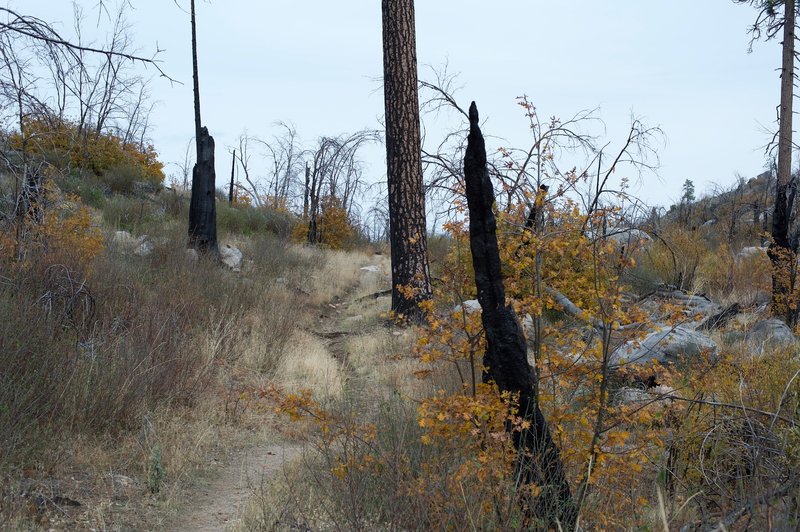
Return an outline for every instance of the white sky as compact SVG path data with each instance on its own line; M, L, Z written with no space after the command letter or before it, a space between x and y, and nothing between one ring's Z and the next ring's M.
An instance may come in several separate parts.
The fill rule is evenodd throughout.
M417 44L421 78L430 77L425 65L449 64L449 71L459 73L459 101L464 108L475 99L486 122L484 133L509 139L508 145L524 146L528 126L514 98L526 93L545 117L555 115L565 119L581 109L599 107L610 141L620 143L633 114L664 130L667 144L659 149L661 164L658 176L646 175L637 192L647 203L665 205L677 200L683 180L692 178L699 194L716 184L731 185L737 172L748 178L761 172L765 164L763 147L772 135L779 93L780 42L757 43L749 55L747 29L756 11L728 0L527 0L417 0ZM266 138L276 131L272 126L278 119L293 123L309 145L316 137L379 127L383 111L380 1L376 0L300 0L276 2L253 0L198 0L198 31L203 122L217 141L217 178L224 180L231 162L228 152L241 132ZM151 90L158 103L152 115L151 138L165 163L181 161L193 131L189 17L170 0L131 0L136 9L129 14L143 55L160 48L163 69L184 85L154 79ZM70 0L11 0L9 6L52 22L70 36L72 13ZM367 174L373 181L385 178L383 147L367 152ZM81 0L88 12L97 0Z

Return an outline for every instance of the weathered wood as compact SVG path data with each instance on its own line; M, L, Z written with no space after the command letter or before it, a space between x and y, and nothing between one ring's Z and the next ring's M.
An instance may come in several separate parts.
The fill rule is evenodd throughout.
M737 315L741 310L738 303L733 303L720 312L705 319L697 328L699 330L711 330L724 327L730 319Z
M488 172L484 139L480 129L477 107L473 101L469 111L470 129L464 163L464 168L470 223L469 227L472 259L478 296L482 309L482 321L486 337L486 349L483 361L484 370L483 381L495 383L502 392L509 392L519 397L519 415L531 424L529 428L512 432L515 445L518 450L518 479L524 483L534 483L542 488L541 494L528 508L535 516L551 523L557 519L564 530L573 530L577 512L559 453L539 406L535 391L537 375L528 362L526 342L521 325L512 307L506 303L493 207L495 196Z

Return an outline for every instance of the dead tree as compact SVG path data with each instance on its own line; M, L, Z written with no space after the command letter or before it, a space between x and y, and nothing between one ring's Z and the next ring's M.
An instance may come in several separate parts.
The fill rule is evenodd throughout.
M528 362L526 342L522 328L512 307L506 303L493 207L495 196L488 170L484 139L480 129L477 107L473 101L469 111L470 129L464 162L464 168L470 223L470 244L478 297L482 310L482 321L486 337L486 349L483 361L484 370L483 381L495 383L501 392L509 392L518 398L519 415L530 424L528 429L512 430L514 444L518 451L517 477L520 483L535 484L543 489L540 496L528 509L531 514L551 522L557 519L564 530L573 530L577 517L577 511L558 450L552 438L546 421L538 405L538 399L535 392L537 376Z
M190 246L201 252L217 253L216 208L214 152L214 139L210 136L207 128L201 125L196 30L195 1L191 0L191 18L194 104L195 128L197 160L193 171L188 233Z
M796 0L734 0L734 2L750 4L758 9L758 15L750 30L752 37L751 44L763 36L766 41L781 36L782 55L780 101L778 117L776 190L771 232L772 241L767 252L772 264L772 301L773 311L781 315L791 326L797 323L798 312L791 300L795 288L797 247L792 245L790 230L793 218L794 202L797 184L791 174L792 160L792 127L795 74Z

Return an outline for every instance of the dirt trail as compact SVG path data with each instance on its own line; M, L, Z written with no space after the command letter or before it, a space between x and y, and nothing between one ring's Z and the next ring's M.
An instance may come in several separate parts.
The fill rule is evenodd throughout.
M234 453L218 473L208 483L198 485L187 490L184 507L163 529L173 531L220 531L235 530L240 523L243 512L252 494L263 482L280 474L284 464L302 456L303 444L284 441L267 445L257 446ZM332 303L324 306L318 313L319 320L313 333L323 339L330 355L346 367L347 356L341 345L349 334L346 320L353 317L349 307L354 303L365 300L374 300L373 296L361 297L381 278L381 284L387 283L385 257L374 256L370 262L372 266L383 265L379 270L362 270L358 282L337 296Z
M252 448L235 454L217 476L206 485L193 488L187 495L187 505L176 520L166 529L177 531L216 531L231 530L236 526L253 490L266 478L279 474L284 464L299 456L303 446L284 443Z

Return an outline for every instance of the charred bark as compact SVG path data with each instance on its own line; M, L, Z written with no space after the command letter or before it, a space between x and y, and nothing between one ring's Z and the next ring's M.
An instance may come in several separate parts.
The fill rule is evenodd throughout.
M772 228L772 241L767 252L773 266L772 283L772 301L773 311L782 315L790 326L797 322L797 310L792 308L790 300L794 286L796 249L792 247L789 234L794 198L794 185L791 175L792 135L795 40L795 0L784 0L780 117L778 143L778 161L776 191Z
M216 210L215 183L214 139L210 136L207 128L201 126L198 65L197 56L196 22L195 13L195 1L191 0L191 21L192 43L194 110L197 159L193 169L191 198L189 216L189 245L200 252L217 252Z
M488 172L484 139L479 126L477 107L473 101L469 111L470 129L464 163L464 168L470 223L470 244L478 296L482 309L482 321L486 336L486 349L483 361L484 370L483 381L495 383L501 392L509 392L519 397L519 415L531 424L529 429L513 430L513 440L518 452L518 480L523 483L534 483L542 488L540 496L526 507L530 514L551 523L557 519L564 530L573 530L577 516L577 512L559 453L539 406L535 391L537 375L528 362L526 343L521 325L512 307L506 303L493 207L495 196Z
M232 205L234 200L234 182L236 163L236 151L234 148L232 156L231 175L230 179L228 200L230 205Z
M215 147L213 137L209 135L207 127L201 127L198 160L193 169L192 190L189 217L189 245L201 252L217 252L216 209L214 151Z
M414 319L421 316L419 304L431 296L431 282L427 250L425 202L421 161L421 148L414 10L414 0L382 0L384 80L388 192L392 280L392 310L399 315Z

